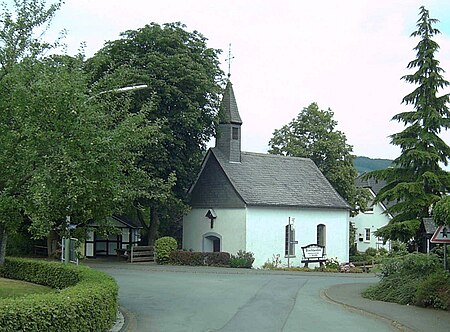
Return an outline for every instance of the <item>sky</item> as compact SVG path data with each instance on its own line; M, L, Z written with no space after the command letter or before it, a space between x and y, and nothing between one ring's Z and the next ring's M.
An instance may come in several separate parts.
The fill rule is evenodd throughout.
M207 38L209 47L223 50L220 59L224 72L228 73L227 57L230 43L232 53L231 78L242 121L242 147L243 151L266 152L274 130L290 122L304 108L316 101L321 109L331 109L338 124L338 129L345 133L349 144L353 146L353 153L360 156L395 159L400 153L399 148L390 144L389 136L402 130L404 126L390 120L394 115L412 108L401 103L403 97L416 87L399 78L412 72L405 67L415 56L414 47L420 39L409 37L415 28L420 6L424 5L430 12L430 16L441 21L435 26L443 33L435 38L441 48L436 56L444 70L449 72L443 76L450 81L450 0L339 0L306 1L302 0L256 0L252 1L180 0L67 0L53 21L50 36L63 29L67 30L66 42L68 54L75 54L81 43L86 43L85 54L90 57L103 46L105 41L118 39L120 32L138 29L151 22L161 23L182 22L189 31L197 30ZM442 135L445 142L450 143L450 132ZM450 93L450 87L441 92Z

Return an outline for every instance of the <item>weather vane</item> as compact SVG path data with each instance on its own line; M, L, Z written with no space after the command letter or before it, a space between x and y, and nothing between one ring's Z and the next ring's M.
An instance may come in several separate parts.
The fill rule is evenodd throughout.
M229 62L228 63L228 78L230 78L231 74L231 62L233 58L234 60L234 56L231 55L231 44L230 42L229 47L228 57L225 61Z

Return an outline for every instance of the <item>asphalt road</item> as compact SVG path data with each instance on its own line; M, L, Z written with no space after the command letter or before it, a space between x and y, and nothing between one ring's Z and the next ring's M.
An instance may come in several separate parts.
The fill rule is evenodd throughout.
M197 331L251 331L337 331L394 331L393 327L384 321L350 311L343 306L332 303L323 296L323 291L331 286L352 283L374 283L378 279L364 275L354 275L306 273L283 273L215 268L165 267L143 264L89 262L90 266L103 271L115 277L120 287L120 304L133 314L136 323L132 325L132 331Z

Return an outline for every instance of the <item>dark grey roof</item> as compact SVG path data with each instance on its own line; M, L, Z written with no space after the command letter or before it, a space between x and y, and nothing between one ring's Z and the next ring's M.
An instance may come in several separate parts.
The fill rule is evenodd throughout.
M386 185L386 181L382 180L377 180L373 178L363 179L364 174L356 178L355 183L357 187L366 188L370 188L376 194Z
M118 221L123 224L132 228L142 228L142 226L139 221L129 216L121 215L123 216L113 215L112 218Z
M433 219L431 218L423 218L423 222L424 228L426 233L432 235L434 234L437 228L437 227Z
M349 209L350 207L342 197L337 193L311 159L299 158L257 153L242 152L240 163L229 162L223 154L214 147L211 151L238 193L247 205L272 206L285 206Z
M363 174L356 178L355 183L356 186L362 188L370 188L376 196L377 195L383 187L388 183L384 180L379 180L372 178L364 179L364 174ZM382 203L385 209L389 209L390 208L396 204L396 203L397 202L384 200Z
M228 81L225 89L223 97L221 102L219 114L219 122L223 124L243 124L239 114L237 104L232 86L232 82Z

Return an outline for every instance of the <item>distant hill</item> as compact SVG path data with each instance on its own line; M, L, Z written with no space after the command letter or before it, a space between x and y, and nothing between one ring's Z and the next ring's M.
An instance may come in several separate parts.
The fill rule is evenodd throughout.
M361 174L375 170L388 168L391 164L393 160L385 159L373 159L366 157L361 156L357 156L354 161L354 165L360 175Z

